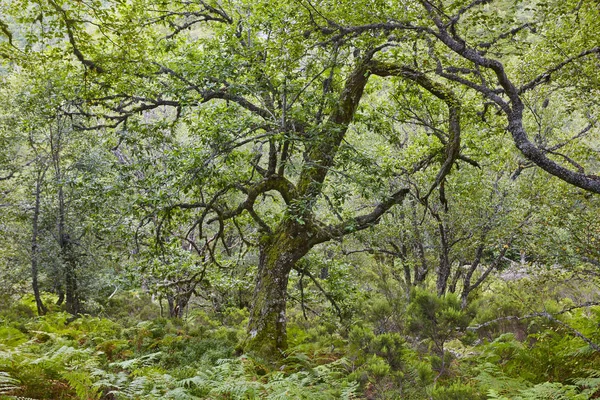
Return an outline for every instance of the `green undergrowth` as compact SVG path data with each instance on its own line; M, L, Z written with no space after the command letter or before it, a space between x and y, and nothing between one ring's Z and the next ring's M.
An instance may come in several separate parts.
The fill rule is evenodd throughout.
M545 308L556 313L557 321L550 321L542 316L518 320L511 325L497 322L477 328L488 319L489 308L506 308L506 312L519 313L499 296L463 311L456 296L439 297L417 289L393 329L382 330L378 318L387 318L378 298L365 305L365 311L379 310L370 316L365 314L344 327L338 323L292 318L288 329L290 347L277 365L239 352L247 319L246 310L232 309L218 315L195 310L182 320L161 318L148 306L149 319L141 320L123 308L109 319L85 315L76 319L56 309L41 317L34 316L32 299L26 298L0 311L0 399L253 399L432 399L436 400L517 399L592 399L600 397L600 353L582 339L580 335L600 344L600 307L590 307L561 312L569 303L548 301Z
M41 317L33 317L11 309L0 316L0 398L71 399L282 399L290 398L309 399L357 398L359 383L347 378L350 361L337 355L309 357L301 353L289 353L281 366L275 367L268 363L245 355L236 355L236 348L244 331L241 319L229 314L226 319L241 322L236 326L227 326L211 319L205 313L197 313L183 321L158 318L129 325L98 317L83 316L74 320L65 312L53 312Z

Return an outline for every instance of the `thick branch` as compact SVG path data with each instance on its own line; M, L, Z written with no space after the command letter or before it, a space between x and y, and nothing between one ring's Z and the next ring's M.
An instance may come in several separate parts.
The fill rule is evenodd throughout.
M370 62L370 71L374 74L380 76L399 76L412 81L416 83L435 96L446 103L449 111L449 120L448 127L449 139L446 146L446 157L426 197L436 188L449 173L460 152L460 103L452 91L440 84L431 80L424 74L405 66L398 66L375 61Z
M312 246L362 230L377 224L382 216L395 205L401 203L409 192L409 189L405 188L395 193L389 198L376 206L371 213L359 216L339 224L335 225L330 225L326 227L318 229L317 234L312 238L310 242Z
M68 39L73 49L73 53L80 62L87 67L96 72L101 73L105 72L104 69L99 66L94 62L90 60L86 59L78 47L73 33L72 24L72 20L68 18L67 12L63 9L56 3L52 0L49 0L49 4L61 15L66 27Z
M512 83L505 72L503 64L497 60L485 57L480 52L468 47L464 41L457 39L450 34L438 16L434 6L428 0L422 0L423 5L438 28L435 36L449 48L466 59L480 66L491 69L495 74L500 85L509 98L511 107L499 103L508 118L508 130L512 135L514 143L525 157L547 172L570 184L595 193L600 193L600 177L573 171L560 165L547 157L544 150L537 147L530 141L523 126L523 116L524 106L520 97L522 91L534 86L546 78L539 77L523 88L519 89ZM566 60L546 72L551 74L574 60L590 54L600 52L600 47L582 52L576 56Z
M369 62L361 62L348 77L341 93L336 107L321 132L315 137L311 149L307 152L305 166L301 172L297 187L300 196L313 202L321 191L321 186L324 181L329 169L333 166L335 156L349 126L353 119L369 77Z

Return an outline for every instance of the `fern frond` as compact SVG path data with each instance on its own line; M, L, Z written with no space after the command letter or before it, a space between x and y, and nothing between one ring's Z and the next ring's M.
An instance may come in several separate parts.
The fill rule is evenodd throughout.
M108 365L111 367L117 367L126 370L131 370L152 365L156 360L163 352L156 352L154 353L148 354L140 357L127 360L119 362L114 362Z
M9 372L0 372L0 395L7 395L15 391L20 389L20 381L10 376Z

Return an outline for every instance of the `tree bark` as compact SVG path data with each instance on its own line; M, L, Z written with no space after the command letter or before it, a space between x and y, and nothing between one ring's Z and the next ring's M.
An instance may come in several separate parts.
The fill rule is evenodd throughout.
M487 57L485 53L466 45L465 41L456 35L456 29L448 30L448 25L444 22L440 11L428 1L421 1L424 7L437 27L436 37L450 49L465 59L472 62L478 67L483 67L493 71L508 100L498 95L498 91L492 90L485 85L479 85L451 74L441 73L443 77L456 81L474 89L498 105L507 117L508 123L507 129L511 134L515 145L526 158L545 171L572 185L594 193L600 194L600 178L592 174L587 174L582 171L575 172L566 167L559 164L546 156L549 151L532 143L523 124L523 114L525 107L522 98L522 94L551 79L552 74L575 61L587 56L600 54L600 47L583 50L578 54L568 58L551 68L528 83L518 87L509 79L504 66L500 61ZM454 23L451 28L455 28Z
M180 286L182 287L175 286L172 293L166 295L168 301L169 311L169 316L172 318L183 318L184 313L193 294L196 286L196 282L191 282L190 284Z
M510 247L510 239L507 245L505 244L496 258L473 284L470 283L473 274L478 267L480 263L483 252L483 245L480 245L476 253L475 259L472 264L464 279L463 290L461 296L461 307L466 309L469 294L475 289L480 286L492 271L496 269L504 257L507 251Z
M67 312L73 315L77 315L80 311L80 302L78 293L78 289L76 273L76 266L77 264L75 255L73 251L71 240L68 234L64 233L61 238L60 243L62 259L65 265L65 289L66 301L65 303Z
M445 294L447 287L447 282L449 278L451 271L451 267L449 257L449 246L447 232L442 222L438 218L438 226L440 234L440 242L441 240L440 248L439 263L437 273L436 287L438 296L442 296Z
M73 243L67 231L66 224L66 212L65 197L63 188L64 182L64 177L61 166L61 154L63 143L63 128L59 122L57 122L56 132L51 130L50 139L50 143L55 176L54 176L57 186L57 201L58 205L57 220L57 234L61 260L62 260L64 269L66 310L73 315L77 315L80 310L80 302L78 292L76 272L77 260L73 247ZM59 292L59 302L56 304L62 304L63 294Z
M338 225L322 227L316 227L311 219L303 220L297 220L292 216L288 216L275 231L264 240L260 248L259 267L256 280L253 305L250 314L248 330L248 338L245 349L266 359L275 359L280 357L281 351L287 349L286 317L287 286L290 272L299 260L307 254L309 250L318 244L361 230L365 229L378 223L381 216L396 204L401 203L408 193L408 189L401 189L376 206L371 213L358 216L351 220Z
M246 350L267 359L277 359L287 347L286 319L287 287L290 273L296 264L310 249L309 238L303 233L298 230L303 228L295 223L286 222L280 230L267 239L260 249L259 265L256 280L253 305L250 312L250 318L248 328L248 340L245 346Z
M414 243L414 248L418 257L419 262L415 263L414 270L414 274L413 285L416 286L424 282L426 277L428 273L429 268L421 235L421 227L419 226L416 206L413 202L412 207L412 225L415 236Z
M62 289L62 285L58 285L57 287L56 285L56 290L58 298L55 304L58 306L60 306L64 303L65 297L64 292Z
M455 270L450 284L448 288L448 292L451 293L455 293L458 282L463 273L463 271L460 264L459 264L457 269Z
M173 295L166 295L169 309L169 318L182 318L187 302L183 299L177 294Z
M66 229L66 210L62 178L63 178L60 167L60 155L59 150L55 150L54 158L56 174L56 179L58 186L57 198L58 202L57 229L61 258L64 265L66 311L76 316L79 312L79 303L76 273L76 267L77 261L73 251L71 239Z
M41 190L41 185L45 174L45 170L39 172L36 180L35 201L34 211L32 223L32 236L31 259L32 286L38 314L40 316L45 314L47 310L41 298L38 283L38 271L39 249L38 241L39 227L40 204Z
M62 186L59 186L58 193L58 217L57 226L61 259L64 265L66 311L76 316L79 312L79 302L77 286L76 269L76 258L74 254L70 237L65 228L65 213L64 194Z

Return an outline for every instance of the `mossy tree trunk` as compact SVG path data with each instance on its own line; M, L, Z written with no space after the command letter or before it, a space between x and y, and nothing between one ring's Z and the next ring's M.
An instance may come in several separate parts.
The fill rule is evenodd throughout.
M287 288L290 273L296 264L310 249L310 242L305 233L299 232L297 224L293 223L284 223L280 230L264 241L260 249L259 267L257 275L253 301L248 328L248 339L246 350L268 359L278 358L287 347L286 321Z

